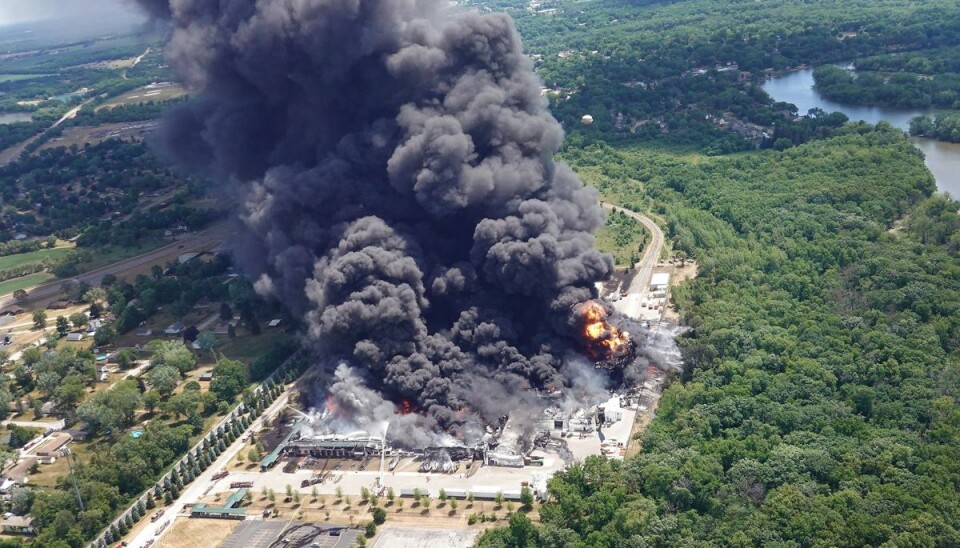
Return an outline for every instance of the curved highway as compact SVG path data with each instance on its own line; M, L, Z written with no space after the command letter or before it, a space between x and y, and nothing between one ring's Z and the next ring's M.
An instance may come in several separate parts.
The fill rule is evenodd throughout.
M615 309L632 318L640 319L644 292L649 288L652 271L658 260L664 246L665 239L663 231L652 219L641 214L616 205L601 201L602 208L611 211L619 211L642 224L650 232L652 239L646 248L643 257L634 267L639 271L633 278L627 290L627 296L612 303Z

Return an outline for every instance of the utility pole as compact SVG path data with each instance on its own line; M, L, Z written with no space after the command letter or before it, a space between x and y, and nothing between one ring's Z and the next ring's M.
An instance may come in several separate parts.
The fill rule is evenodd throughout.
M74 464L72 460L72 455L68 447L61 448L61 455L66 459L71 477L75 493L81 513L85 510L81 495L79 490L74 468Z
M382 440L381 453L381 459L380 466L378 484L379 482L379 492L381 493L385 490L384 479L384 466L386 446L387 433L389 426L389 422L387 422L385 426Z

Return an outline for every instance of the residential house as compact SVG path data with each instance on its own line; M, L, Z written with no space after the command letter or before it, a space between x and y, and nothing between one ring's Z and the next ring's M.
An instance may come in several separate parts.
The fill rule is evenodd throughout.
M7 470L4 474L4 476L20 485L25 485L28 481L28 477L33 467L38 461L37 457L33 456L29 456L22 459Z
M0 526L3 533L11 534L32 535L36 534L33 525L33 518L30 516L22 516L10 515L5 517Z
M59 432L39 446L36 452L39 462L43 464L52 464L61 455L61 451L72 439L71 434L64 432Z

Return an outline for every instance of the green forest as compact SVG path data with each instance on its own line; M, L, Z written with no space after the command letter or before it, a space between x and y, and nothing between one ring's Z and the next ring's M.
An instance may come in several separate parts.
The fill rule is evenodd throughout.
M846 104L890 106L900 108L960 108L960 74L952 73L943 73L932 76L902 72L887 73L859 70L855 72L833 65L826 65L817 68L814 73L817 90L826 98Z
M890 54L956 47L960 40L960 12L950 0L825 0L816 2L731 0L685 0L666 2L647 0L601 0L587 4L573 0L544 0L533 5L519 0L470 0L467 4L485 10L504 11L513 17L541 78L554 115L563 123L573 142L603 141L681 147L719 154L772 146L776 138L764 139L723 130L716 125L721 116L778 130L794 124L787 115L795 113L791 105L775 103L758 85L769 73L803 65L816 66ZM596 121L588 127L578 123L585 113Z
M797 121L777 116L792 105L775 104L757 88L755 74L804 64L818 66L817 87L874 85L867 103L906 106L952 105L954 49L960 42L960 10L945 2L729 2L691 0L674 2L543 2L550 16L521 8L519 2L484 2L513 14L550 92L552 108L570 132L562 156L608 201L662 217L670 245L698 261L699 276L675 289L674 296L688 332L679 339L686 366L664 392L654 422L641 434L642 452L621 462L592 457L553 478L537 521L517 511L507 525L484 533L477 546L576 548L672 546L960 546L960 203L937 193L934 180L905 133L886 124L849 123L844 115L819 112ZM773 137L744 148L704 119L723 112L773 128ZM914 121L915 133L949 140L958 125L954 115ZM830 64L854 59L859 70L905 74L884 79L885 86ZM617 127L620 120L650 117L663 123L630 130ZM576 123L585 111L597 120L590 128Z
M549 501L541 510L541 527L518 522L484 535L479 546L611 547L616 546L948 546L960 544L960 336L960 203L929 196L935 188L920 155L897 129L856 126L841 135L788 150L691 163L663 153L596 146L583 150L568 148L564 155L575 165L602 165L608 176L600 191L615 190L626 205L651 197L674 245L700 261L699 278L675 292L685 323L694 329L681 339L687 369L663 394L657 418L643 436L643 453L621 464L592 459L551 480ZM635 195L623 187L622 172L638 178ZM904 215L910 220L906 229L895 233L889 228Z
M934 117L924 116L919 116L911 120L909 131L911 135L934 138L943 141L956 143L960 142L960 114L956 113L944 113Z

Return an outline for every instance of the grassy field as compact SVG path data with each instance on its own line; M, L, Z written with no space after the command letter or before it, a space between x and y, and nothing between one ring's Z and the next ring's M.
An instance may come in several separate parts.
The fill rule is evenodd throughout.
M71 247L60 247L52 249L42 249L34 252L17 254L0 257L0 270L5 270L31 264L39 263L47 259L55 261L64 257L74 248Z
M50 74L0 74L0 83L4 83L11 82L27 80L50 76Z
M80 147L88 144L94 145L113 138L125 140L142 140L150 128L149 122L124 122L94 126L82 126L66 128L61 135L43 144L35 153L54 148L69 148L73 145Z
M96 110L109 109L119 106L123 106L151 102L164 102L179 98L186 94L185 90L178 84L170 84L139 88L121 95L99 106Z
M257 336L250 335L244 330L240 330L236 339L217 338L228 341L217 350L228 358L249 363L261 356L277 342L291 337L280 328L269 328L263 325L263 331Z
M606 225L597 232L597 247L601 250L612 255L617 267L630 267L642 257L644 247L649 235L641 223L621 213L609 213Z
M10 280L4 282L0 282L0 295L6 295L14 292L20 289L25 289L46 283L54 279L55 275L45 272L34 274Z
M146 238L138 242L138 246L134 247L108 246L110 247L93 249L87 248L90 252L90 260L80 265L83 270L87 271L106 266L111 264L147 253L168 244L173 243L169 240L161 238L149 239Z

